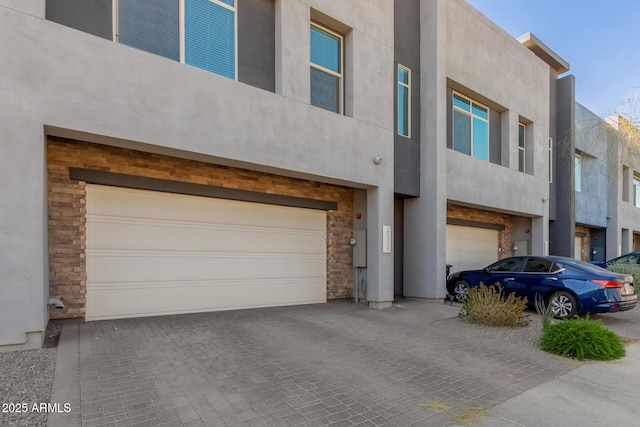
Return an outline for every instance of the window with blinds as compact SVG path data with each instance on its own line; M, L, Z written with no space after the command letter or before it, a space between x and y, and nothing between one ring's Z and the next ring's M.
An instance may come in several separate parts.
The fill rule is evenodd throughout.
M197 67L236 80L237 58L237 36L236 0L117 0L117 25L116 40L121 43Z
M311 104L337 113L341 113L343 104L342 97L343 89L342 50L343 40L342 36L316 24L310 24L310 76Z
M119 0L117 5L118 11L118 21L117 42L178 61L180 60L179 14L179 0Z
M208 0L185 0L184 35L184 63L234 79L236 75L236 23L235 0L214 1Z

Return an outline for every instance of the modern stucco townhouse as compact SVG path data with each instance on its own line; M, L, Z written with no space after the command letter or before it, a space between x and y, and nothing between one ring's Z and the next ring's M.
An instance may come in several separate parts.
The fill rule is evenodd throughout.
M325 0L27 0L0 0L0 126L2 133L0 226L3 309L0 313L0 346L5 349L40 346L49 314L48 297L61 298L66 308L50 312L52 316L98 319L317 302L352 296L354 252L360 267L366 267L368 303L379 309L392 304L393 148L393 1L386 0L329 1ZM356 234L364 237L353 248L350 239Z
M573 227L575 231L572 257L587 261L605 261L607 257L617 252L616 248L620 241L614 237L616 233L610 233L606 230L617 221L613 221L612 211L615 210L616 201L620 196L616 188L619 180L616 171L619 167L613 162L617 143L611 128L604 120L577 102L575 108L575 147L573 159L567 159L568 170L573 170L573 181L568 181L562 191L567 197L573 196L575 223Z
M575 195L575 226L574 247L575 257L587 261L604 261L632 251L640 250L640 152L639 148L640 132L635 125L621 116L614 116L603 119L576 102L575 113L575 152L569 169L573 171L573 181L566 186L565 193Z
M613 155L613 164L617 166L612 174L617 177L617 181L611 190L609 197L610 203L613 207L610 212L611 220L610 228L607 232L607 247L612 248L614 253L607 252L607 259L632 251L640 251L640 130L635 123L618 115L605 119L611 127L616 149L610 151Z
M558 78L569 66L532 35L515 40L462 0L39 0L0 0L0 54L6 61L0 69L0 126L3 138L0 174L4 189L0 210L2 288L6 299L0 318L0 346L5 349L40 345L48 317L77 317L89 320L318 302L353 296L352 286L374 308L390 307L395 295L443 298L446 263L456 269L479 266L514 253L549 253L549 229L566 224L554 184L559 129L571 126L573 99L573 77ZM47 310L48 297L62 298L64 310Z
M573 76L557 78L568 69L568 64L530 33L516 40L462 0L431 1L397 0L395 4L395 56L397 83L395 195L396 249L395 280L394 293L414 297L438 297L444 294L445 265L451 265L452 271L483 266L500 258L516 254L549 253L549 230L557 221L556 197L553 185L555 147L558 127L567 125L558 115L563 106L573 106Z

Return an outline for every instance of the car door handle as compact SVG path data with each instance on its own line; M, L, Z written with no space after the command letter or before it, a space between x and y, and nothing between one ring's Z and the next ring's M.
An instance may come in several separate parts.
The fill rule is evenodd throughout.
M512 278L505 278L504 281L513 281L516 279Z
M546 278L546 280L557 281L558 279L554 277L550 277Z

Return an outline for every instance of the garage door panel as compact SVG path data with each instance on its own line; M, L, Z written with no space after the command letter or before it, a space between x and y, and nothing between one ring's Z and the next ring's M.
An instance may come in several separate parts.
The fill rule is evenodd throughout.
M321 302L326 302L326 213L322 211L101 186L87 185L87 320L154 315Z
M296 248L297 253L318 253L326 244L324 237L324 230L305 230L289 228L265 228L246 226L230 226L223 224L201 223L179 223L167 221L117 220L109 217L90 217L88 220L91 225L95 240L99 241L100 249L147 250L166 250L217 251L236 252L245 250L250 245L254 252L282 252Z
M227 310L240 307L248 308L303 304L308 303L321 303L326 301L326 294L322 289L325 285L324 279L308 280L270 281L266 280L254 281L249 280L205 282L169 282L161 286L154 283L120 284L107 284L101 289L93 291L97 297L87 302L87 311L92 313L92 320L157 315ZM158 289L163 291L164 298L157 300Z
M108 256L92 256L87 278L90 283L96 285L102 282L120 282L152 281L156 282L180 280L205 280L213 278L225 279L246 278L324 277L325 273L322 257L312 256L297 256L293 254L286 256L267 256L259 254L244 254L240 255L226 254L213 254L209 256L170 253L159 254L129 254L125 256L112 255Z
M451 272L475 269L480 269L498 260L498 230L465 226L451 225L447 225L446 252L446 263L452 265Z
M98 195L90 200L93 207L92 211L104 216L167 220L176 220L182 222L222 223L239 225L268 226L272 225L274 220L289 224L292 228L317 230L317 224L308 221L308 217L317 217L325 212L307 209L300 209L280 206L192 196L101 186L91 186L95 188L101 187ZM256 216L252 209L247 209L247 205L253 205L261 210L260 216ZM142 198L145 203L140 203Z

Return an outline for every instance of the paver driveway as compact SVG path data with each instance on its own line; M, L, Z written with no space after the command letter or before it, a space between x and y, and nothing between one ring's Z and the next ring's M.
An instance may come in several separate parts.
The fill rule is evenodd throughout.
M65 325L60 345L52 401L71 402L73 409L69 414L50 414L49 425L118 426L138 425L239 426L321 426L326 425L349 426L438 426L454 424L453 417L471 407L492 405L573 369L572 362L531 349L480 335L456 318L459 308L433 302L406 300L398 307L378 312L346 301L325 304L94 322Z

